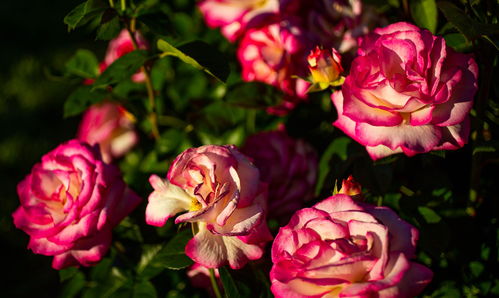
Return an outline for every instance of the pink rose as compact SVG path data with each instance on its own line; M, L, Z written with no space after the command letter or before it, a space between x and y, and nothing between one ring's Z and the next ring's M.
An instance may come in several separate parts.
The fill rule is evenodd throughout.
M124 55L133 51L134 47L128 30L123 29L117 37L109 42L104 61L100 65L101 72L103 71L116 60ZM148 41L144 39L141 34L137 31L135 34L135 38L139 49L147 50L149 47ZM144 75L140 70L132 76L132 80L138 83L142 82L146 79Z
M266 18L279 10L279 0L204 0L199 3L199 7L209 27L216 28L220 27L223 34L227 39L233 42L242 35L249 25L256 25Z
M365 146L372 159L377 159L396 153L402 152L409 156L434 150L449 150L461 148L467 141L469 132L469 114L477 87L478 68L473 58L469 55L458 53L446 46L444 39L407 23L396 23L384 28L379 28L364 38L358 51L359 56L353 61L350 73L347 77L341 91L333 94L332 99L338 112L338 119L334 125Z
M350 50L358 45L355 38L363 34L367 33L367 27L362 21L363 6L361 0L350 0L346 1L330 0L308 1L297 1L285 0L281 6L281 13L285 19L290 16L295 17L300 20L301 27L306 31L313 44L321 45L327 48L336 48L342 53Z
M71 266L91 266L100 261L106 253L111 241L112 229L140 203L141 199L125 185L119 171L115 166L104 163L101 159L98 149L76 140L72 140L59 146L54 150L43 156L41 163L36 164L29 175L19 183L17 188L21 206L13 213L14 225L25 232L31 237L28 246L34 253L53 256L52 268L59 270Z
M295 106L297 103L306 99L306 94L309 84L302 79L298 79L294 76L306 77L307 73L306 58L309 49L307 47L310 43L303 34L300 28L287 21L281 22L271 23L265 26L248 30L242 39L237 52L238 59L242 67L242 77L244 81L259 81L276 87L285 93L284 104L279 106L270 108L268 112L280 115L284 114Z
M297 140L289 137L283 129L278 131L262 132L249 137L241 151L251 158L260 171L262 180L269 184L269 217L282 217L287 221L292 213L303 207L304 202L313 196L317 175L318 159L315 150L308 144L302 140Z
M267 194L265 185L261 183L258 169L243 155L233 146L220 146L209 145L196 148L192 148L185 151L177 157L171 166L166 179L153 175L149 178L154 190L150 196L146 211L146 222L151 225L158 226L164 225L169 218L180 212L189 211L175 218L175 223L192 223L196 234L187 244L185 250L186 254L197 263L209 268L216 268L228 264L235 269L241 268L250 260L258 259L262 256L264 244L272 239L267 227L265 220Z
M273 266L270 273L272 284L271 290L276 297L414 297L431 281L433 273L427 268L409 260L415 256L415 247L418 236L418 230L402 220L390 209L355 202L348 195L338 194L321 201L312 207L299 210L285 227L281 228L272 246L272 258Z
M104 103L91 106L84 114L79 127L77 138L92 145L99 144L102 156L105 162L110 163L115 158L121 157L131 149L138 141L138 135L134 129L135 118L126 109L117 103L109 102Z

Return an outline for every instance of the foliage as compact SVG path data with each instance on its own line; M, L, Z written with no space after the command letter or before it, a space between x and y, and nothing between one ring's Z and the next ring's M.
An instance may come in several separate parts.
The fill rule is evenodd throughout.
M164 1L151 0L109 1L89 0L83 3L62 1L31 13L32 19L16 20L10 36L29 37L31 30L52 32L46 37L38 37L18 52L9 45L2 56L0 116L1 121L0 158L4 195L1 205L0 229L8 261L5 297L43 296L83 297L204 297L206 291L189 287L185 268L193 262L184 254L183 248L192 232L186 227L180 230L170 222L163 228L154 228L144 223L144 203L115 229L112 250L96 267L63 270L58 273L50 268L50 259L26 251L28 238L12 226L11 215L18 203L15 187L41 155L75 135L80 114L93 104L111 99L122 104L137 118L141 144L117 162L127 183L145 199L152 190L146 182L150 174L164 176L172 160L186 148L207 144L243 144L246 137L256 132L275 128L283 122L291 136L307 140L318 152L320 162L315 200L329 196L337 183L352 174L367 191L366 202L390 207L420 230L418 261L430 267L435 273L434 280L423 293L424 297L471 297L499 295L499 210L497 174L499 170L499 100L498 71L499 31L497 2L484 0L456 1L412 0L392 1L366 0L392 21L407 20L442 36L457 51L474 53L480 68L479 88L472 114L472 131L469 143L461 150L420 155L410 158L398 154L373 163L362 147L330 124L336 117L327 91L310 94L310 99L283 117L269 116L265 109L280 102L281 94L275 88L259 83L241 82L240 68L235 59L235 46L223 38L219 31L207 28L193 0ZM259 296L270 297L268 275L271 262L267 257L236 272L224 267L219 271L226 297L251 297L256 289L263 289ZM151 45L151 51L137 50L121 57L100 74L99 66L107 42L118 34L121 28L129 28L132 19ZM144 67L150 74L147 84L136 83L129 78ZM14 2L3 14L28 10ZM94 79L91 85L82 84L85 79Z

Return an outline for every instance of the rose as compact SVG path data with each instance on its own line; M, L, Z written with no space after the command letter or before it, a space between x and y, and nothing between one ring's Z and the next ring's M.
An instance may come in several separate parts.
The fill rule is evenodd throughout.
M171 217L182 211L189 211L175 218L175 223L191 222L198 233L187 244L185 250L186 254L197 263L209 268L217 268L227 263L233 268L238 269L245 265L248 260L254 260L262 257L264 244L272 239L265 222L266 204L266 186L260 182L259 171L252 163L233 146L222 146L208 145L197 148L188 149L178 156L172 164L165 180L155 175L150 176L150 182L154 189L149 198L149 202L146 209L146 223L156 226L162 226Z
M251 158L260 171L262 180L269 184L269 217L276 217L287 221L293 212L303 207L304 202L312 197L316 181L318 164L317 155L314 149L304 141L291 138L287 134L283 129L277 131L263 132L248 137L241 151Z
M138 135L134 129L134 125L135 119L124 107L116 103L110 102L106 102L101 104L97 104L90 107L84 114L79 127L77 138L82 141L89 143L90 145L99 144L103 160L108 163L115 158L121 157L133 147L138 141Z
M138 205L141 199L125 185L117 168L102 161L98 149L76 140L71 140L43 156L41 163L36 164L29 175L19 183L17 189L21 205L13 214L14 223L16 227L26 232L30 237L28 248L38 254L53 256L52 268L61 269L71 266L91 266L100 261L107 251L111 241L112 229Z
M285 95L284 102L278 106L269 108L268 112L273 114L282 115L286 113L293 108L297 103L306 99L306 92L309 84L305 81L301 79L297 79L296 76L303 77L307 75L306 61L306 56L309 49L306 46L310 44L301 30L291 22L276 22L268 24L262 27L250 29L246 32L241 41L237 53L238 59L242 67L242 78L246 81L259 81L274 86L283 91Z
M458 53L446 46L444 39L407 23L396 23L384 28L379 28L364 38L358 51L359 56L353 61L350 73L347 77L341 91L333 94L332 99L338 112L338 118L334 125L365 146L372 159L377 159L394 153L403 152L409 156L434 150L449 150L461 148L467 141L469 130L469 118L468 113L472 107L474 95L477 89L477 80L478 68L473 58L469 55Z
M132 148L138 142L138 136L134 128L135 118L124 107L117 103L111 102L104 102L104 103L93 105L85 112L82 118L77 135L79 140L89 143L90 145L99 144L104 161L109 163L113 158L117 158L122 156Z
M220 27L223 34L227 39L233 42L244 33L248 26L255 26L267 17L278 11L279 5L279 0L204 0L199 3L199 7L209 27L216 28Z
M297 211L286 226L281 228L272 245L272 258L273 266L270 273L272 284L271 290L276 297L408 297L418 295L431 280L433 273L427 268L409 260L414 257L418 231L414 227L402 220L391 209L354 202L348 195L338 194L321 201L312 207Z
M331 85L335 85L340 82L341 74L343 70L341 63L341 57L339 53L333 48L330 50L321 49L318 45L314 50L313 49L307 58L308 67L311 74L313 83L318 84L322 87L326 88Z
M300 25L306 32L313 44L318 44L328 48L337 48L342 54L357 46L356 38L361 35L367 33L367 27L366 22L362 20L363 14L363 6L360 0L339 1L337 0L321 0L317 1L284 1L281 5L281 18L295 17L300 20Z
M127 29L123 29L117 37L110 41L107 49L105 58L100 67L101 72L102 72L117 59L133 51L134 47L130 34ZM134 34L138 49L146 50L150 47L148 43L137 30ZM144 75L140 70L132 76L132 80L138 83L142 82L146 79Z

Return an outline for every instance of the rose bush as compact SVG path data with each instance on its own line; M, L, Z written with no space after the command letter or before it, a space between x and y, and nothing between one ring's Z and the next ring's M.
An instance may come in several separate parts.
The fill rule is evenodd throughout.
M162 226L171 217L182 211L189 211L176 217L175 223L191 223L195 226L196 234L187 244L185 250L186 254L197 263L209 268L217 268L227 263L233 268L240 268L245 265L248 260L258 259L262 256L264 244L272 239L265 222L267 197L266 185L261 182L258 169L242 154L233 146L223 146L207 145L201 147L188 149L178 156L172 164L168 172L167 179L163 179L155 175L150 177L150 182L154 189L150 196L146 211L146 223L156 226Z
M469 133L469 112L473 104L473 98L477 88L478 68L472 56L456 52L447 46L443 38L432 35L428 30L420 29L408 23L400 22L376 30L364 38L358 51L359 56L353 61L351 69L340 92L336 92L331 96L338 113L338 119L333 124L355 140L365 146L372 159L378 159L396 153L402 152L409 156L434 150L450 150L462 147L467 141Z
M112 229L140 203L141 199L125 185L119 171L115 166L104 163L101 159L98 149L76 140L71 140L43 156L41 163L36 164L29 175L19 183L17 188L21 205L13 214L15 226L27 233L30 237L28 248L38 254L54 256L52 265L54 269L61 269L71 266L92 266L101 260L108 250L111 242Z
M270 273L272 284L271 290L276 297L414 297L431 281L433 273L427 268L409 260L415 256L415 248L419 233L413 226L402 220L391 209L354 202L351 197L343 194L337 194L318 203L312 207L297 211L286 226L282 227L275 239L272 248L272 258L273 266Z
M291 214L302 207L305 201L312 198L317 177L318 160L315 150L308 144L304 141L291 138L284 130L279 130L275 131L263 132L248 137L241 151L251 158L260 171L261 179L269 184L268 196L269 198L269 210L272 210L268 217L283 218L287 221Z
M99 144L103 160L108 163L114 159L122 156L130 150L138 141L138 135L134 128L135 119L124 107L116 103L110 102L94 105L87 109L81 120L77 135L78 139L92 145Z

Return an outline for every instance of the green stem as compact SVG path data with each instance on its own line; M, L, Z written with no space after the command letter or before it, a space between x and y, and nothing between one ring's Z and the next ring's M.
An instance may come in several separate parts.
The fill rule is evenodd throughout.
M114 8L115 4L114 6L114 0L109 0L109 4L111 8Z
M126 10L126 0L121 0L121 10L124 11Z
M220 290L218 286L218 284L216 280L215 273L214 269L210 268L209 267L210 279L211 283L214 293L217 298L222 298Z
M158 126L158 117L156 111L155 94L151 79L150 74L146 66L141 66L141 70L144 75L145 79L145 83L147 91L150 108L149 118L151 122L152 130L152 135L157 141L160 137ZM138 44L135 37L135 26L127 26L127 29L131 38L132 43L135 50L139 49ZM134 19L129 23L134 24Z

